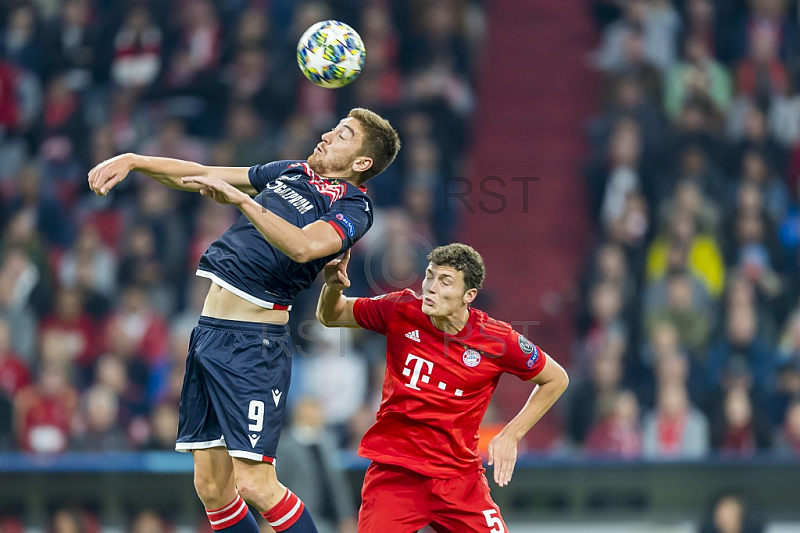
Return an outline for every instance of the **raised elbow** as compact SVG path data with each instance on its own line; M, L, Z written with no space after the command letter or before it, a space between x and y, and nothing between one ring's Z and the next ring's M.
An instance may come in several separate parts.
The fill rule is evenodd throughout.
M570 380L568 375L566 371L562 368L560 373L559 382L559 386L561 393L565 392L569 385Z
M310 239L305 239L303 243L295 245L289 257L294 261L301 264L310 262L324 257L330 253L326 252L320 244Z
M315 258L311 252L309 248L303 248L294 251L289 255L290 259L295 262L301 264L309 262Z

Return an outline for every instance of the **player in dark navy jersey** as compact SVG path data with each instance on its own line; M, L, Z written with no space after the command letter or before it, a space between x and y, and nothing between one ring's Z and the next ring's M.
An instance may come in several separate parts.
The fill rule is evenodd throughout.
M258 509L274 530L301 533L318 531L300 499L278 482L273 465L285 409L292 368L286 350L290 339L286 326L293 298L299 291L309 287L326 263L354 245L372 226L374 210L363 183L383 171L394 159L401 145L396 132L386 120L366 109L355 109L326 134L306 161L280 161L252 167L210 167L181 160L125 154L101 163L89 172L89 185L96 194L105 195L131 171L141 172L172 188L198 192L224 204L234 204L243 214L203 255L196 274L213 280L197 327L192 332L180 408L177 450L194 453L195 488L205 507L213 529L241 533L256 533L259 529L245 502Z
M250 302L265 308L290 310L292 301L298 291L308 288L327 262L354 244L372 226L373 216L371 200L365 193L365 188L339 179L324 179L317 175L305 161L279 161L249 168L249 181L258 194L254 199L257 206L262 206L290 224L302 228L318 223L318 231L330 234L331 247L324 251L328 254L319 258L308 254L289 256L274 246L262 245L264 240L247 217L243 216L204 253L196 275L212 279L214 283ZM318 220L330 226L319 225Z

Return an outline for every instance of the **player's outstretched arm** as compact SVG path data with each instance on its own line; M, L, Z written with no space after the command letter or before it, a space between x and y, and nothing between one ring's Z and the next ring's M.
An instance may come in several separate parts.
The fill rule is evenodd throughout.
M271 244L298 264L337 254L342 248L342 239L332 225L322 220L318 220L300 228L286 221L261 205L248 195L215 175L193 176L181 178L180 183L197 186L200 193L211 198L220 203L234 205L248 218L263 237Z
M183 184L195 186L200 193L220 203L234 205L244 214L267 241L297 263L304 263L324 257L334 255L342 249L342 239L330 223L319 220L300 228L290 223L263 207L247 194L216 175L182 177L179 181Z
M537 384L525 405L521 410L491 441L488 448L489 458L488 465L494 465L494 480L501 487L507 485L511 480L517 456L517 444L533 426L552 406L567 388L569 381L566 371L554 360L545 354L546 360L544 367L540 373L530 381Z
M188 176L207 176L212 175L222 180L248 195L253 195L257 192L252 186L249 179L248 167L210 167L197 163L170 158L154 157L130 153L126 153L107 160L94 167L88 174L88 182L91 189L98 195L105 195L132 171L137 171L153 178L169 187L180 190L199 192L201 188L199 184L182 182L181 178Z
M322 324L328 327L359 327L355 320L353 309L355 298L348 298L343 295L343 291L351 285L346 271L350 256L350 250L347 250L341 259L335 259L326 264L323 271L325 282L321 291L316 311L316 317Z

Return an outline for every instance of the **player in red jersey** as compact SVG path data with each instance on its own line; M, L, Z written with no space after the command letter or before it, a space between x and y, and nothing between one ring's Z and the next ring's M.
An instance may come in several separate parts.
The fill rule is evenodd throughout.
M478 449L478 429L501 374L507 372L536 385L525 406L489 444L489 464L494 466L494 480L501 488L510 482L516 460L518 442L566 390L568 377L562 366L506 323L492 319L487 314L470 306L486 275L483 260L473 248L459 243L436 248L429 255L421 297L409 289L372 298L347 298L342 293L350 284L346 271L349 255L328 263L316 315L325 326L363 327L387 336L387 364L382 399L375 424L365 434L358 453L372 460L364 481L358 527L359 533L410 533L429 525L438 532L460 532L503 533L507 530L497 507L491 499Z

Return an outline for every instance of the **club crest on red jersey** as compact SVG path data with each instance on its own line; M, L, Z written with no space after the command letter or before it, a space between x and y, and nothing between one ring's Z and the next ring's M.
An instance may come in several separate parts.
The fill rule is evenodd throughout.
M469 367L475 367L480 363L481 359L481 354L476 349L468 348L464 353L462 358L465 365Z

